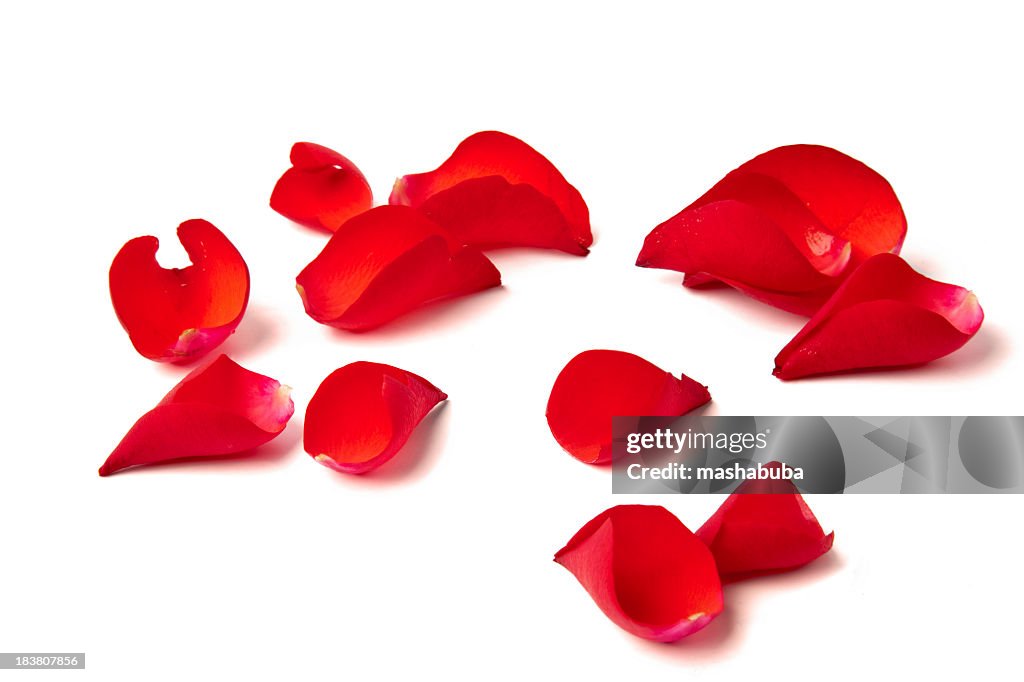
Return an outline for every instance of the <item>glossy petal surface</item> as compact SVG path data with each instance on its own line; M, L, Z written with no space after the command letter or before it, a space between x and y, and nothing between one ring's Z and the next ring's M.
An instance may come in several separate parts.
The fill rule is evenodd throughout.
M372 204L372 193L367 181L355 164L342 155L326 147L308 142L299 142L293 145L290 156L292 165L277 182L270 198L270 205L275 211L296 222L309 227L334 232L349 219L371 208Z
M306 412L304 432L304 448L318 463L341 472L359 474L375 469L396 455L421 421L438 403L448 396L419 375L388 365L368 362L355 362L335 371L323 381L311 400Z
M782 379L794 379L806 376L875 368L919 365L942 357L962 347L980 329L984 316L976 295L961 287L932 280L915 271L897 255L881 254L870 259L857 269L782 351L776 357L774 374Z
M612 460L612 417L617 416L680 416L711 400L706 387L684 375L678 378L636 355L615 350L588 350L574 357L559 374L551 391L547 407L547 420L553 436L565 450L581 461L592 464L606 463Z
M646 639L665 642L676 641L701 629L720 613L723 607L721 582L709 549L673 515L661 506L622 505L606 510L583 526L555 556L555 561L573 573L605 615L627 632Z
M155 259L160 242L153 236L140 237L127 242L115 257L109 272L109 285L112 303L118 318L139 353L150 360L173 362L190 361L202 356L224 341L235 329L241 320L247 305L249 293L249 273L245 261L225 235L208 221L195 219L182 223L177 230L178 237L193 264L183 268L164 269Z
M284 429L294 410L289 388L270 378L250 371L240 366L225 355L221 355L211 363L196 369L179 382L155 407L140 418L124 437L99 470L102 477L125 468L171 460L226 455L248 451L273 439Z

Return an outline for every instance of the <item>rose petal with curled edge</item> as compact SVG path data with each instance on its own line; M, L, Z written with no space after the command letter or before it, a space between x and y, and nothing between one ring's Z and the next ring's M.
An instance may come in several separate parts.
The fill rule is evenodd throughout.
M744 481L695 534L711 549L723 581L732 581L761 574L775 573L800 567L823 555L833 546L834 532L826 535L795 485L789 480L760 479ZM780 463L772 462L764 467L777 470L781 469Z
M184 268L162 268L155 258L160 243L156 237L146 236L133 239L124 245L113 260L109 273L109 285L112 304L119 320L137 351L148 359L165 362L186 362L200 357L224 341L237 328L247 306L250 284L248 267L239 252L221 231L205 220L194 219L181 223L176 233L192 264Z
M759 300L794 313L811 316L856 266L874 254L899 251L906 233L906 221L900 203L886 180L862 163L826 146L796 145L774 149L736 168L695 202L648 234L636 265L686 272L685 285L695 287L710 280L718 280Z
M646 639L663 642L677 641L703 628L721 612L723 607L722 587L713 557L707 547L672 514L660 506L622 505L606 510L583 526L555 556L555 561L573 574L607 617L629 633Z
M359 361L336 370L323 381L310 401L306 412L304 430L304 448L317 462L342 473L362 474L375 469L396 455L421 421L438 403L447 399L447 395L418 375L389 365Z
M859 266L827 302L776 357L774 374L781 379L788 380L807 376L865 369L920 365L947 355L963 346L980 329L984 316L976 295L961 287L932 280L915 271L900 257L892 254L879 254Z
M522 246L558 249L583 256L593 241L588 209L580 194L545 157L521 140L501 132L485 131L467 137L443 164L433 171L405 176L397 180L389 199L390 204L411 206L422 210L452 232L463 243L485 248L504 246Z
M706 387L683 374L678 378L636 355L616 350L587 350L574 357L560 372L550 393L546 415L551 432L562 448L581 461L591 464L603 464L612 460L612 418L616 416L680 416L710 401L711 397Z
M322 251L296 278L297 287L307 313L316 321L350 331L362 331L376 327L429 302L475 292L500 285L500 274L491 262L477 249L459 244L449 233L414 209L402 206L380 206L352 218L335 233Z
M337 152L317 144L299 141L292 146L290 157L293 166L283 174L274 187L270 200L271 208L293 221L308 227L334 232L349 219L371 208L372 204L372 193L366 178L353 162Z
M140 418L124 437L99 470L100 476L106 476L125 468L172 460L218 456L245 452L269 441L282 432L294 411L289 388L270 378L247 370L223 354L210 363L194 370L180 381L155 407Z

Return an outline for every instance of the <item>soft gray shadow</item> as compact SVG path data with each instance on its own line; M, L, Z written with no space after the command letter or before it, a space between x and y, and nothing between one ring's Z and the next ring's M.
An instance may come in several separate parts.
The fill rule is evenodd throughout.
M347 485L362 485L370 487L379 486L384 487L416 482L427 475L437 462L447 440L449 424L448 415L448 401L446 400L429 413L416 427L408 440L394 457L376 469L361 475L352 475L334 471L340 483Z
M676 662L688 664L714 662L736 655L750 628L771 627L771 618L758 618L756 624L747 612L760 595L794 589L815 582L838 572L845 565L841 556L833 550L808 565L792 571L751 578L724 585L724 607L722 613L702 630L677 642L665 644L634 638L638 647ZM809 613L808 623L814 622Z
M245 357L274 344L279 337L278 326L278 319L267 309L258 305L249 305L247 310L238 328L220 347L213 350L225 353L235 359Z

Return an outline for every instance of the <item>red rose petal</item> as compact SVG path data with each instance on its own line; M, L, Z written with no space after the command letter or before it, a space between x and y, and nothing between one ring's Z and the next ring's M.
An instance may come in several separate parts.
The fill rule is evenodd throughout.
M706 403L711 399L706 387L684 375L677 378L640 357L626 352L607 350L588 350L574 357L560 372L551 391L547 407L547 420L553 436L565 450L581 461L592 464L608 463L612 458L612 417L617 416L680 416Z
M310 401L306 413L304 431L304 448L318 463L344 473L362 474L376 468L393 457L403 446L422 419L440 402L447 399L447 395L418 375L389 365L367 362L355 362L335 371L324 380Z
M545 157L521 140L500 132L488 131L474 134L463 141L443 164L434 171L404 176L396 182L388 203L395 205L406 205L421 209L464 243L484 248L503 246L524 246L559 249L570 253L585 254L592 241L588 209L580 194Z
M897 255L881 254L871 258L853 272L832 297L776 357L774 374L781 379L794 379L806 376L862 369L918 365L943 357L964 345L980 328L984 315L975 295L961 287L932 280L916 272Z
M277 182L270 198L270 206L280 214L302 225L333 232L352 217L369 209L372 205L372 194L368 182L355 164L340 154L326 147L308 142L299 142L293 145L290 156L293 167L287 170Z
M735 580L754 575L779 572L800 567L824 554L832 547L835 532L826 534L791 480L745 480L725 501L715 513L695 534L711 549L723 580ZM772 462L764 468L782 469L778 462Z
M764 302L798 314L812 315L856 265L876 253L899 252L906 230L906 221L898 200L886 180L860 162L825 146L797 145L773 149L738 167L687 208L648 234L636 265L687 272L687 286L697 286L713 278Z
M191 372L168 393L158 405L140 418L124 437L99 470L102 477L128 467L184 458L197 458L237 453L252 449L274 438L284 429L295 408L289 394L291 389L270 378L244 369L223 354L212 362Z
M661 506L623 505L608 509L583 526L555 556L555 561L573 573L605 615L627 632L646 639L665 642L676 641L705 627L723 608L722 588L714 560L708 548L673 515Z
M155 258L160 242L153 236L140 237L127 242L115 257L109 272L110 293L115 312L137 351L143 356L156 361L183 362L200 357L224 341L237 327L246 308L249 292L249 273L245 261L226 236L206 220L189 220L178 226L177 235L193 264L184 268L163 269Z
M323 250L297 277L297 286L307 313L318 322L353 331L361 331L376 327L428 302L470 293L500 285L500 274L490 261L477 249L460 245L444 230L414 209L400 206L380 206L352 218L334 234Z

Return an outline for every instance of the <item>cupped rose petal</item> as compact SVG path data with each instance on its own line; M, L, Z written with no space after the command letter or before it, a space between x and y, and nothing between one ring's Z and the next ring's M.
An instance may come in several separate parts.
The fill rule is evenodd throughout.
M447 395L420 376L389 365L359 361L345 366L333 372L323 381L310 401L305 415L304 448L318 462L337 471L359 474L375 469L393 457L403 447L418 424L440 402L447 399Z
M586 463L599 464L610 462L612 458L612 418L616 416L680 416L710 401L711 397L706 387L683 374L678 378L636 355L615 350L588 350L577 355L562 369L551 390L546 413L550 430L557 441L569 454Z
M976 296L965 288L932 280L915 271L900 257L892 254L881 254L871 258L857 268L829 300L776 357L774 375L785 380L814 375L866 369L918 365L943 357L964 345L980 329L984 316Z
M362 331L376 327L429 302L475 292L500 285L500 274L491 262L477 249L461 245L446 231L414 209L401 206L380 206L352 218L335 233L322 251L297 277L297 287L307 312L316 321L350 331Z
M759 300L794 313L812 315L856 265L877 253L898 252L905 236L906 220L899 202L887 181L869 167L835 150L815 145L793 145L768 151L734 170L686 209L651 231L637 260L639 266L685 271L688 286L697 286L714 278Z
M250 371L237 364L225 355L221 355L212 362L191 372L166 395L157 406L141 417L124 437L99 470L100 476L106 476L125 468L170 460L227 455L250 450L271 440L282 432L294 411L289 388L270 378Z
M443 164L433 171L405 176L396 181L388 203L418 208L449 230L463 243L485 248L508 246L523 246L558 249L575 254L585 254L592 241L588 209L580 194L545 157L521 140L501 132L485 131L466 138Z
M193 360L212 350L234 332L247 307L250 285L248 267L239 252L221 231L205 220L193 219L178 226L177 235L192 264L184 268L165 269L155 260L160 241L152 236L139 237L126 243L115 257L109 272L110 295L117 316L137 351L146 358L157 361L182 362Z
M712 554L705 545L672 514L660 506L622 505L606 510L583 526L555 556L555 561L573 573L605 615L629 633L647 639L664 642L676 641L705 627L723 608L722 587Z
M826 534L792 481L767 479L744 481L695 534L710 548L722 579L732 581L760 574L775 573L803 566L827 552L833 545L834 532ZM781 471L781 464L773 461L764 467Z
M290 156L293 166L284 173L275 185L270 200L270 206L280 214L305 226L334 232L350 218L372 208L372 194L368 182L355 164L342 155L326 147L308 142L298 142L293 145Z

